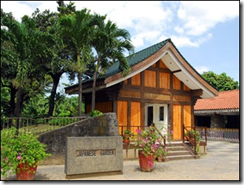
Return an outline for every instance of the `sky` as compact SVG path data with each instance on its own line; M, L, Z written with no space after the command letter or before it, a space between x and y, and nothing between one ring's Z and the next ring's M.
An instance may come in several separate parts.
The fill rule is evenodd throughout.
M240 1L71 1L75 3L76 10L80 10L86 8L101 15L107 14L107 18L116 23L121 28L128 30L131 36L131 40L136 52L169 38L170 38L175 45L186 60L201 74L208 71L212 71L218 74L225 73L236 81L239 81L239 67L240 63L239 48L240 43L239 32L239 25ZM20 21L23 15L27 15L31 15L37 7L42 11L46 9L53 11L57 11L57 5L56 1L1 1L1 8L6 12L12 12L14 17ZM61 82L68 83L67 78L63 74ZM64 2L69 4L69 1Z

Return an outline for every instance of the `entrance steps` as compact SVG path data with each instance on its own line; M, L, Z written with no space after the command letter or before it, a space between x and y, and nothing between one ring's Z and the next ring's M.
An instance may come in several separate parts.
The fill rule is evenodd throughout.
M165 161L181 160L188 159L195 159L200 158L200 156L192 154L182 142L174 142L166 144L166 147L168 151L168 153L165 159ZM124 160L131 159L138 159L138 151L139 149L134 147L134 143L132 141L129 145L127 144L123 144L123 156Z
M173 142L169 144L166 144L166 147L168 151L168 153L166 157L165 161L182 160L187 159L196 159L201 157L199 156L194 154L190 151L188 149L182 142Z

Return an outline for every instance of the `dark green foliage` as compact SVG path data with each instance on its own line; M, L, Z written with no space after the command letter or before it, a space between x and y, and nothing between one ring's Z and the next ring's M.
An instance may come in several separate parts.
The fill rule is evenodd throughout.
M232 90L240 88L239 87L238 81L234 81L234 79L230 77L224 72L219 75L214 73L213 71L208 71L210 72L204 72L202 75L203 78L212 86L219 91L225 91Z
M82 103L82 80L94 77L94 85L97 75L104 73L108 66L117 61L119 61L124 76L128 73L130 68L126 59L123 55L124 51L133 52L133 47L130 41L130 35L128 31L123 29L118 28L116 24L111 21L106 21L106 15L92 14L90 10L84 9L77 11L73 2L56 1L58 12L53 12L45 9L42 13L38 8L34 11L31 17L23 16L21 22L16 21L11 13L5 13L1 8L1 40L1 87L6 87L10 95L10 99L5 92L0 92L4 97L1 105L2 113L9 116L25 116L34 118L45 116L49 117L54 116L71 116L80 115L84 110L84 106ZM65 73L69 74L69 79L73 80L75 76L78 76L79 82L79 98L77 99L78 105L72 101L68 107L65 101L65 96L56 93L60 78ZM50 93L50 96L44 97L45 93ZM92 94L95 94L95 87ZM91 51L95 50L95 54Z
M92 117L103 115L103 113L98 110L95 110L91 112L88 114Z

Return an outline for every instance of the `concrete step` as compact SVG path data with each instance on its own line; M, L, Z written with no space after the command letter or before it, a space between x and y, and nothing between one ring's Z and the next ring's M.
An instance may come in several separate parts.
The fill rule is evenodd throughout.
M183 151L169 151L167 155L168 156L173 156L186 155L190 155L189 151L185 150L181 150Z
M180 155L170 156L166 156L166 160L164 161L182 160L189 159L196 159L200 157L198 156L194 156L190 154L188 155Z
M173 146L175 147L169 146L171 147L166 147L168 151L187 151L187 149L183 146Z
M165 161L179 160L190 159L196 159L201 157L194 155L192 155L182 143L171 143L166 146L168 150L168 155L166 157Z
M183 144L179 142L180 143L171 143L166 145L166 147L168 151L168 153L166 157L165 161L180 160L189 159L193 159L200 158L199 156L193 155L187 150ZM123 153L124 159L137 159L138 157L138 150L140 149L135 149L133 144L135 143L131 142L130 145L124 145L123 148L124 148Z

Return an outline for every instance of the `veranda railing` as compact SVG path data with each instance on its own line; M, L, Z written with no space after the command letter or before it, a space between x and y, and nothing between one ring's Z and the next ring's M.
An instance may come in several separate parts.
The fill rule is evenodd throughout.
M199 130L200 138L204 139L219 140L228 141L239 142L240 135L239 130L239 129L221 128L212 128L200 127L196 127L196 129L198 132Z
M20 118L15 117L1 118L1 130L6 129L7 129L13 126L17 128L18 128L19 133L24 132L31 132L38 135L39 134L54 130L66 125L85 119L88 116L83 116L79 117L55 117L41 118L35 119L24 117L18 117Z

